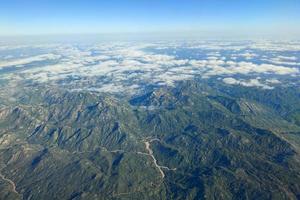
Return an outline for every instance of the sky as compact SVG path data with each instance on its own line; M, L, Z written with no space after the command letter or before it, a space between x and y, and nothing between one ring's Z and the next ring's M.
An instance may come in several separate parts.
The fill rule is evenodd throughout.
M0 35L4 36L21 35L84 34L141 34L152 33L169 35L176 34L211 36L211 35L220 36L280 36L300 38L300 27L299 23L300 15L300 0L104 0L3 0L0 7Z

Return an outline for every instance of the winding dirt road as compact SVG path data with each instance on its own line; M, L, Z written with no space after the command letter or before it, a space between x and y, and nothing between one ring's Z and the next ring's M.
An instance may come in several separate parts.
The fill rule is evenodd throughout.
M159 171L161 175L162 178L166 177L165 176L165 175L162 169L162 166L158 165L157 162L156 158L154 157L152 149L150 147L150 142L146 141L145 144L146 150L148 151L148 155L152 157L154 164Z
M4 180L5 181L9 182L12 187L12 191L17 194L20 195L16 190L16 186L14 182L10 179L6 178L3 174L0 173L0 178Z
M165 174L163 170L162 169L168 170L172 170L175 171L176 169L177 168L171 169L169 167L163 166L158 165L157 160L153 154L153 151L150 146L151 146L151 142L156 141L160 141L160 140L156 138L154 139L149 140L151 141L146 141L144 142L145 146L146 149L148 153L138 152L140 154L147 155L151 157L155 166L159 171L163 180L164 176L165 178Z

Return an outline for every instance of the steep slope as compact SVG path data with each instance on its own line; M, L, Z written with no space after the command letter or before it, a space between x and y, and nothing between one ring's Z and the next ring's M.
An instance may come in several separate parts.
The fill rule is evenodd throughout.
M299 194L299 156L297 152L298 145L285 138L283 131L299 131L299 127L288 122L276 114L272 109L252 100L241 99L237 100L224 96L208 96L202 92L190 93L186 90L180 92L171 91L174 97L165 99L169 105L172 100L176 107L171 110L162 106L148 109L146 114L141 111L143 118L141 125L143 129L154 130L151 137L158 138L152 144L155 157L159 160L159 164L176 170L166 170L166 182L170 199L197 199L205 198L212 199L217 198L228 199L267 199L271 198L288 199L297 199ZM134 102L138 99L143 99L139 104L149 106L149 99L141 98L136 98ZM185 93L189 94L184 99ZM173 96L169 94L164 96Z
M100 147L105 147L109 149L127 148L137 145L138 130L137 123L133 114L129 107L125 103L121 103L112 98L106 97L101 97L87 93L52 91L48 91L43 94L41 94L43 98L33 104L23 104L10 108L3 109L1 113L7 116L1 123L5 128L1 131L17 132L30 142L49 146L54 145L64 148L75 150L91 150Z
M217 86L195 81L181 82L174 88L163 88L128 98L117 98L111 95L98 93L71 91L53 88L24 91L14 95L14 102L7 103L0 109L0 163L1 167L0 188L4 197L10 198L39 199L245 199L300 199L300 183L299 141L300 129L297 123L289 118L287 113L297 112L297 101L300 102L299 93L289 93L291 104L285 99L280 109L266 100L264 96L272 96L270 90L250 95L248 91L232 91L224 86Z

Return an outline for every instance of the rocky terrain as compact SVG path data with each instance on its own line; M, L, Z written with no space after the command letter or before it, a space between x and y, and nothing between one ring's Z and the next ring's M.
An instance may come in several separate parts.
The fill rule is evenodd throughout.
M13 91L3 90L0 97L0 199L300 199L300 193L300 90L296 87L281 87L271 90L263 90L256 88L247 88L197 80L179 82L175 87L166 87L151 89L139 94L118 96L101 92L75 91L55 87L25 86Z

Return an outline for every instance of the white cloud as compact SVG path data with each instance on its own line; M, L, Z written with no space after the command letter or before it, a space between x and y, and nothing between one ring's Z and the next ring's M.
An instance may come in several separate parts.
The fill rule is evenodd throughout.
M236 85L240 83L241 82L233 78L229 77L228 78L224 78L223 81L224 83L232 85Z
M0 69L5 67L14 66L24 66L24 65L39 61L52 60L59 59L61 56L53 54L44 54L36 56L21 59L9 61L4 61L0 62Z
M248 52L244 52L246 53L237 54L233 54L234 57L239 57L237 56L242 57L243 57L247 60L248 60L252 59L258 56L257 54Z
M260 60L265 61L272 63L272 64L281 65L296 66L300 66L300 63L295 61L298 59L295 57L291 57L277 56L279 57L271 58L264 58Z
M281 82L272 78L272 75L280 76L285 75L294 76L299 75L299 69L291 66L264 63L260 64L250 62L231 60L225 60L231 57L241 58L241 56L249 59L258 56L252 51L247 50L255 44L243 44L228 42L211 43L209 42L200 42L198 43L190 43L186 46L182 47L181 43L144 44L122 43L111 43L101 44L80 48L75 45L59 45L52 49L53 54L46 54L35 57L13 61L13 65L27 64L36 61L43 61L43 59L56 59L60 58L57 64L35 68L25 69L14 76L10 76L11 80L18 76L38 82L50 82L54 84L59 80L67 80L66 84L71 84L76 83L79 89L88 88L100 91L110 91L114 92L118 91L135 90L148 84L168 85L173 86L176 81L192 79L196 76L201 76L202 78L221 77L240 75L249 79L242 79L227 78L221 79L224 83L234 85L241 85L247 87L257 87L267 89L272 89L268 84L273 86ZM195 58L191 59L179 58L173 55L159 54L144 49L149 47L155 47L155 49L180 48L186 48L197 51L200 47L199 59ZM271 77L264 82L253 78L262 75L267 75ZM282 56L277 59L294 60L295 62L295 57L284 57ZM232 53L221 55L220 50L227 50ZM256 43L256 48L262 48L261 43ZM270 46L266 43L265 48L274 48ZM202 49L206 50L201 55ZM74 81L69 77L75 77Z
M214 62L196 61L190 62L191 65L205 67L207 70L203 75L207 77L211 76L226 75L241 74L245 75L249 75L254 73L261 74L267 74L288 75L297 74L299 73L299 69L294 67L288 67L269 64L257 64L250 62L239 62L229 61L225 62L222 60L215 60Z
M268 83L275 84L279 84L282 82L277 79L272 78L274 79L272 79L267 79L266 82Z
M263 89L272 89L274 88L270 86L262 83L258 79L242 80L244 79L239 80L229 77L230 78L225 78L224 77L223 82L230 85L240 85L246 87L259 87Z
M297 57L293 56L278 56L279 59L285 60L289 60L293 61L297 60Z

